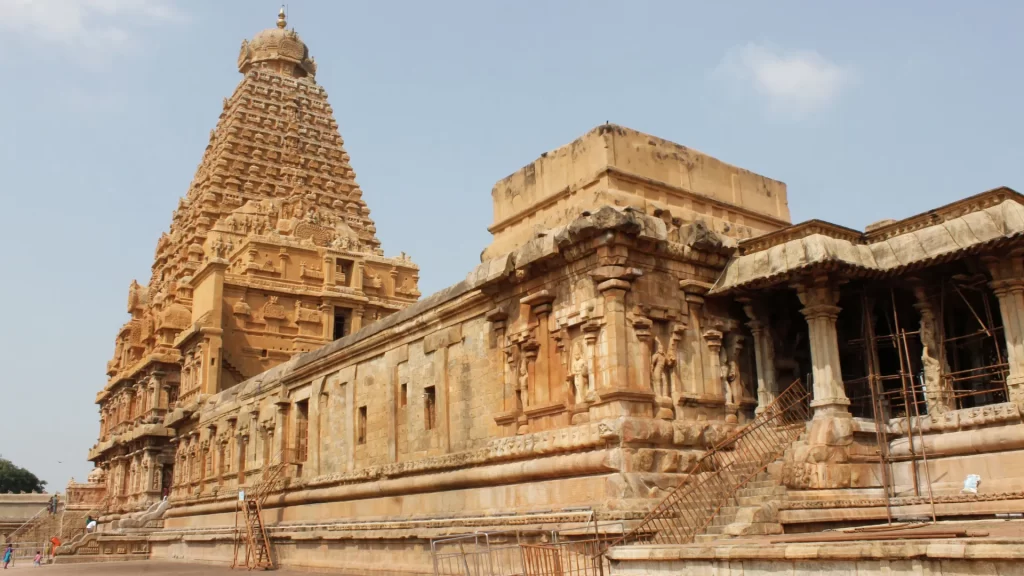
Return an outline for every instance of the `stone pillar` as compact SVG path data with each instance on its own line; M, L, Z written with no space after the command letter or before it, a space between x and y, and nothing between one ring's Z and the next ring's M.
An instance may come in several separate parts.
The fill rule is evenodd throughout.
M168 439L169 446L171 447L173 456L171 461L172 467L171 485L168 491L168 495L175 493L178 485L181 467L179 467L181 446L180 441L180 437L175 436Z
M770 327L765 321L764 316L750 300L743 301L743 309L750 321L746 324L750 329L754 339L753 345L757 383L757 404L756 413L761 413L773 402L778 394L774 360L774 348Z
M323 330L322 335L323 339L328 342L332 341L334 334L334 306L325 300L321 304L318 308L321 314Z
M819 276L795 286L800 300L804 307L801 311L807 322L812 364L813 384L812 405L815 419L829 414L849 414L848 408L850 401L846 395L841 373L836 322L840 309L837 305L840 295L838 287L825 276Z
M589 368L587 378L588 389L584 397L585 401L592 402L596 399L596 392L598 368L597 356L595 346L601 327L597 322L589 321L582 327L586 349L586 356Z
M125 401L124 422L130 422L135 418L134 410L135 388L130 386L125 389Z
M325 287L331 287L335 285L336 281L336 270L335 257L327 255L323 256L323 262L322 267Z
M723 340L723 334L720 330L709 329L704 331L703 336L708 353L703 392L702 397L706 403L719 404L725 404L724 387L725 383L722 372L721 359Z
M659 392L654 387L652 380L652 368L651 364L652 348L652 332L651 334L652 322L650 319L642 317L636 317L633 321L634 332L640 344L640 351L639 362L635 362L636 368L636 375L635 380L640 388L645 389L649 389L654 393Z
M306 466L304 468L304 477L315 477L320 475L321 430L322 404L326 403L328 392L325 386L326 376L314 380L308 401L307 456ZM309 470L308 474L305 469Z
M597 291L602 295L604 302L604 363L602 389L630 389L629 363L627 343L626 294L631 288L631 281L642 274L640 270L620 266L603 266L590 273L597 284Z
M138 422L145 413L147 408L146 401L148 394L147 386L142 380L138 380L132 387L134 394L134 412L132 415L133 424Z
M158 500L162 495L160 494L162 473L162 467L158 456L160 451L154 447L145 447L146 459L148 460L149 470L147 481L148 486L145 489L145 491L155 495Z
M537 402L536 383L537 383L536 372L536 362L540 345L534 340L529 340L520 345L520 352L525 360L527 372L526 379L527 385L525 389L521 389L522 401L524 412L528 409L536 406Z
M276 452L280 454L280 463L291 463L293 460L288 453L288 439L287 422L289 403L286 399L279 399L275 404L276 410L273 434L278 440L278 444L275 448L272 444L270 459L272 464L275 460Z
M487 313L486 318L491 325L493 339L491 349L496 351L492 353L491 363L493 367L496 361L500 366L499 370L502 375L502 411L507 412L515 409L514 393L508 357L508 344L506 340L506 322L508 315L504 310L497 308Z
M1010 401L1024 407L1024 258L1019 248L1004 257L987 257L984 261L992 276L990 284L998 300L1006 345L1009 374L1007 378L1007 384Z
M393 297L395 295L398 285L398 279L399 273L397 269L393 267L389 272L389 281L386 288L388 295Z
M165 407L161 401L161 395L164 388L164 378L166 377L166 373L159 371L155 371L151 374L150 391L151 396L150 405L153 410L165 409Z
M668 374L668 381L672 397L673 406L682 398L683 392L683 388L679 372L684 364L680 361L679 348L680 342L683 342L687 331L687 325L685 321L680 321L673 324L672 327L667 354L667 363L669 367Z
M654 415L654 393L649 385L645 386L630 374L630 358L628 342L626 307L626 294L631 288L631 281L642 274L641 270L620 266L603 266L594 270L591 274L604 301L603 326L603 380L598 392L599 400L590 410L590 420L620 416L631 416L650 417Z
M549 318L553 308L552 303L556 297L545 290L541 290L522 299L521 303L530 306L532 315L537 319L536 340L539 346L534 364L534 370L530 382L534 393L532 406L544 406L552 402L552 394L551 385L553 380L551 376L552 368L551 364L552 346L549 330Z
M706 363L709 355L706 351L705 341L702 326L703 321L702 310L704 303L704 296L710 288L709 284L694 280L681 280L679 284L683 293L688 319L688 338L684 337L683 341L688 345L689 351L690 385L688 390L682 391L681 398L683 402L693 401L699 404L707 403L714 404L720 404L719 394L712 393L709 397L705 391L706 383Z
M361 329L362 325L363 317L365 309L361 307L357 308L353 308L351 313L350 328L350 333L356 333Z

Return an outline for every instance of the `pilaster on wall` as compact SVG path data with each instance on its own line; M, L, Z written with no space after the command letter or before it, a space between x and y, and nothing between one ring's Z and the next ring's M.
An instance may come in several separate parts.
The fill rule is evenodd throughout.
M721 331L705 328L704 315L705 296L711 287L709 283L688 279L679 282L687 312L688 329L681 335L689 358L689 385L680 398L682 405L695 405L707 407L720 407L725 405L725 397L720 368L720 358L723 335Z
M639 269L616 265L600 266L590 273L603 300L604 315L603 330L603 361L601 365L598 395L600 399L591 409L591 419L623 415L652 416L655 396L649 382L649 372L630 371L631 362L628 347L626 296L632 286L631 282L643 274ZM645 355L639 362L649 361L649 355Z
M304 475L314 477L321 475L321 431L322 407L328 403L329 392L325 386L327 376L322 376L313 381L308 402L308 426L307 441L308 451L306 468L308 468L308 473L304 468Z
M400 406L399 400L401 392L400 369L402 364L408 362L408 345L404 345L385 353L385 363L389 378L386 393L386 405L388 409L388 434L387 439L388 463L398 462L398 422Z
M532 396L531 407L537 408L549 406L552 402L551 353L551 337L549 323L549 319L553 308L552 303L556 297L545 290L541 290L522 299L521 304L529 306L531 316L536 319L536 341L538 345L536 356L533 366L534 372L532 376Z
M1024 250L1018 249L1003 257L988 257L983 259L992 277L990 284L998 300L1006 345L1009 372L1007 383L1011 402L1024 406Z
M794 285L800 301L804 307L800 310L807 320L812 363L813 387L811 406L815 411L815 419L832 414L847 415L850 401L846 395L841 372L836 322L841 309L838 304L840 294L837 284L824 275L820 275Z
M444 453L451 453L450 404L450 376L448 368L449 358L449 347L461 343L463 339L461 325L456 325L438 331L426 336L423 341L423 348L424 354L431 354L434 365L434 374L441 374L436 402L437 411L436 416L441 435L440 444Z

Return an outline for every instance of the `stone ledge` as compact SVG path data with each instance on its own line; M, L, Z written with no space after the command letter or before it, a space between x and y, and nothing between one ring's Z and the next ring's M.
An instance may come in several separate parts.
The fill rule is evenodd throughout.
M879 499L877 503L870 503L856 507L831 506L827 507L779 510L779 522L785 525L825 522L866 520L884 520L886 516L884 500ZM941 503L936 497L936 512L938 516L956 516L989 515L1009 513L1024 513L1024 499L1002 500L982 500ZM922 503L892 507L891 512L893 518L904 517L926 517L931 515L931 506L926 500Z
M1019 538L903 541L898 540L831 543L791 543L768 545L770 538L760 540L714 545L644 545L615 547L609 551L608 557L615 562L718 560L857 560L865 559L896 560L926 559L1024 560L1024 539Z

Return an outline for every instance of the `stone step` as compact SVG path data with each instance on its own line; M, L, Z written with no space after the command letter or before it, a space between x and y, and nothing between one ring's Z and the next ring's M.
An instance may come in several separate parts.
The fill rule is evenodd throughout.
M721 534L700 534L695 537L695 543L706 543L713 542L719 540L727 540L733 537Z
M722 535L727 536L734 535L732 536L772 535L783 534L784 530L780 524L773 522L755 522L751 523L734 524L723 528Z
M730 513L721 513L711 520L711 526L726 526L736 521L736 512Z
M769 488L774 488L779 485L773 480L753 480L742 486L744 490L748 489Z
M736 498L736 504L741 507L749 507L758 506L777 499L775 495L769 494L761 495L740 496Z
M738 492L736 498L753 497L762 497L760 496L778 498L786 496L788 491L783 487L778 487L774 488L763 488L752 490L742 490Z
M721 535L724 530L724 526L709 526L704 533L706 535Z

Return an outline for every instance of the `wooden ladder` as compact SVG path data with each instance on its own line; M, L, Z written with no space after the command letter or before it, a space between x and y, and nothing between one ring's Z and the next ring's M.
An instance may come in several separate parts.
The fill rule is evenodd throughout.
M260 480L236 502L236 516L235 547L232 568L244 566L249 570L259 569L271 570L276 568L272 554L272 546L262 514L265 502L271 491L275 489L286 465L280 461L266 468ZM246 537L245 546L246 550L244 564L238 564L238 555L241 544L239 531L237 524L239 511L243 516Z
M253 497L246 497L242 504L244 513L247 533L246 560L247 569L262 569L266 570L273 569L274 565L271 555L271 543L266 531L262 516L262 507L257 499Z

